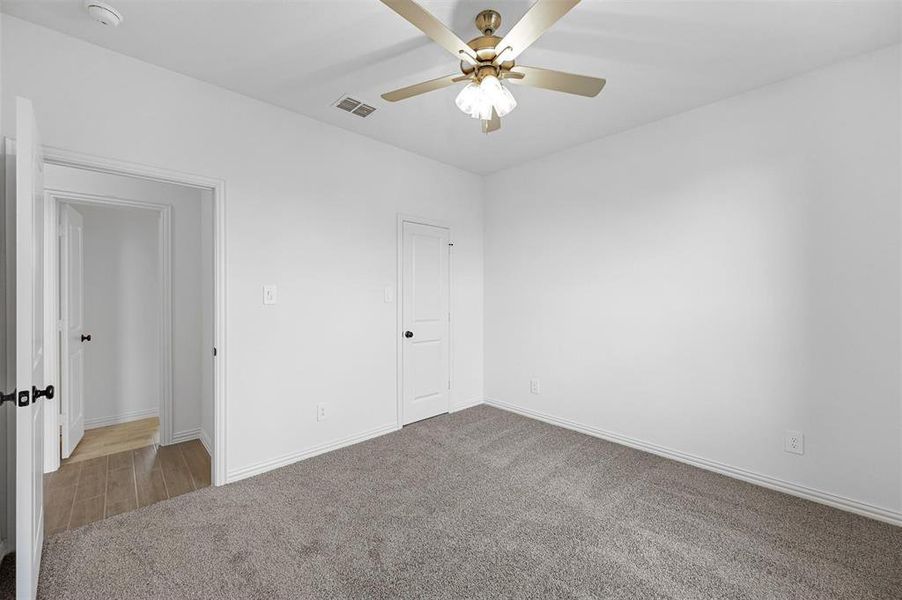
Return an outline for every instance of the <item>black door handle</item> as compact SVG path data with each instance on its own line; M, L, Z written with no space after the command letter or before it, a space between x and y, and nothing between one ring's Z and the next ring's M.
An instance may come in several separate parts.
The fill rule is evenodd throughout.
M81 337L81 341L83 342L88 341L89 343L92 339L92 338L91 334L86 335L82 334Z
M36 402L36 401L42 397L46 397L48 399L53 399L54 395L54 385L48 385L44 390L40 390L33 386L32 391L32 403Z
M407 338L412 338L414 334L410 331L406 331L403 335Z

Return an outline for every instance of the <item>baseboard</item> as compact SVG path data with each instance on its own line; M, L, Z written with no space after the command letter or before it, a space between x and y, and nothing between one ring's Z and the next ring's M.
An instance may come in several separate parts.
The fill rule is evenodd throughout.
M226 483L232 483L278 468L328 452L384 435L400 429L396 422L337 440L288 454L227 472Z
M192 440L201 438L201 431L199 427L188 430L185 430L180 432L176 432L172 434L171 444L181 443Z
M213 457L213 445L212 441L206 431L201 427L199 438L201 442L205 448L209 456Z
M449 412L452 413L456 412L477 406L483 404L484 400L482 398L479 398L455 405L450 408Z
M124 423L154 417L159 417L159 412L157 408L148 409L123 413L116 415L89 419L85 419L84 425L85 429L91 429Z
M507 402L486 398L485 403L491 406L616 443L634 448L777 491L902 527L902 512L876 506L798 484L750 471L661 446L538 411L521 407Z

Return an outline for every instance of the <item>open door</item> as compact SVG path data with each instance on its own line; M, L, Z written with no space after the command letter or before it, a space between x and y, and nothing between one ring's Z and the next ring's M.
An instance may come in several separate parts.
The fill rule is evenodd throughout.
M16 386L17 390L16 427L16 594L17 600L33 600L36 596L43 538L43 443L44 421L42 397L53 394L52 386L42 390L44 383L43 297L43 164L40 140L31 101L17 97L16 146L16 272L15 276L16 350Z
M84 258L83 217L76 209L64 204L61 208L60 273L60 284L61 298L60 311L62 324L61 347L61 365L62 457L69 458L84 434L84 403L83 399L84 373L84 343L91 338L84 335Z

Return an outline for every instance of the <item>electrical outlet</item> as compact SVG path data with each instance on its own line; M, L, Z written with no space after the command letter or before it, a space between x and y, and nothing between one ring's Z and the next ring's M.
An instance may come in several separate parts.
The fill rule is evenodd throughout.
M327 405L324 403L318 403L317 406L317 421L323 421L327 419Z
M804 434L798 431L787 430L785 433L784 442L784 451L790 453L802 455L804 454Z
M540 394L540 382L538 378L532 378L530 381L530 392L533 394Z

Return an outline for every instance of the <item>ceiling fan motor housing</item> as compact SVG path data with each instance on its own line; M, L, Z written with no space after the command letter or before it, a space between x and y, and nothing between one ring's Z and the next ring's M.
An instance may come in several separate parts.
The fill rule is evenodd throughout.
M468 46L474 50L477 57L481 64L473 65L466 61L461 61L460 66L462 73L469 76L475 74L476 78L480 80L488 74L498 76L514 67L516 63L512 60L503 62L497 66L491 64L500 50L496 47L503 39L493 34L501 26L501 17L499 13L493 10L484 10L478 14L475 20L476 27L484 34L469 41Z

